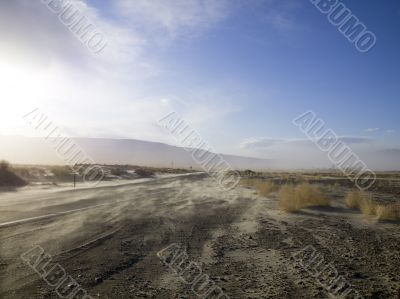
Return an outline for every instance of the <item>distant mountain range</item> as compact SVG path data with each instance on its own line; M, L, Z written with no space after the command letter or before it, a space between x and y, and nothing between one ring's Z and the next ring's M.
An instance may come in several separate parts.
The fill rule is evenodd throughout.
M191 153L182 148L161 143L130 139L73 138L72 140L97 164L127 164L145 166L166 167L203 169L196 164L192 158ZM233 155L221 154L224 159L235 169L242 169L263 170L274 169L278 170L330 168L333 164L328 160L327 153L320 151L311 141L290 142L285 146L274 150L275 156L271 159L253 158ZM58 156L55 150L41 138L36 138L5 136L0 135L0 160L5 159L11 163L26 164L53 164L57 165L66 164L62 158ZM400 148L375 147L369 144L363 144L357 147L353 143L352 148L372 170L400 170ZM266 148L265 154L269 153Z
M161 143L128 139L108 139L86 138L76 138L72 139L97 163L102 164L127 164L160 167L175 167L200 169L202 167L196 164L192 158L191 153L182 148ZM41 138L14 137L6 136L0 136L0 159L5 159L12 163L27 164L64 164L63 159L58 156L54 149ZM276 160L261 159L222 154L222 156L234 169L248 169L259 170L276 168L280 168L280 163Z

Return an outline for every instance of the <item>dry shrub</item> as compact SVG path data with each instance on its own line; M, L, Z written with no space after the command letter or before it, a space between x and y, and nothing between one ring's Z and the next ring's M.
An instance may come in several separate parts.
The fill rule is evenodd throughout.
M0 187L22 187L28 184L27 183L27 182L13 172L14 171L7 161L1 161L0 164Z
M360 210L364 215L369 216L375 216L379 220L400 221L400 206L395 204L389 204L385 205L374 202L371 195L361 191L356 190L348 193L345 200L347 207L352 208L356 208Z
M135 168L135 173L140 177L145 178L152 177L156 174L150 169L140 168L136 169Z
M302 184L295 186L286 185L281 188L278 195L279 205L281 209L287 212L294 212L302 209L303 208L315 206L329 206L330 202L328 198L324 195L320 189L311 185L307 183L302 183Z
M351 209L358 209L365 215L375 215L376 213L376 205L372 199L372 198L371 194L358 190L353 190L355 191L350 191L347 195L345 199L346 206Z
M354 209L360 209L361 205L365 198L365 193L359 190L353 190L355 191L350 191L347 195L345 199L346 206L349 208Z
M375 216L377 211L377 204L373 202L373 200L369 198L365 197L364 196L362 203L361 201L360 209L363 214L369 216Z
M365 215L375 215L376 211L376 205L371 198L371 195L359 190L353 190L348 193L345 199L345 203L348 208L357 209L358 209Z
M285 185L283 186L282 186L278 194L279 206L281 209L287 212L293 212L297 211L301 209L301 207L298 200L296 200L296 194L295 189L293 186Z
M239 183L243 186L248 187L256 189L258 193L262 196L266 196L272 193L273 192L278 190L278 187L272 182L259 179L242 179Z
M277 191L278 188L277 187L273 182L267 181L263 181L259 180L254 183L254 186L257 191L258 191L259 195L264 196L266 196L272 193L273 192Z
M378 205L376 209L376 215L378 219L379 220L396 221L400 221L400 207L399 205L395 205L391 204L393 205Z
M6 160L1 160L0 163L0 170L5 171L6 171L10 169L10 165L9 162L5 161Z

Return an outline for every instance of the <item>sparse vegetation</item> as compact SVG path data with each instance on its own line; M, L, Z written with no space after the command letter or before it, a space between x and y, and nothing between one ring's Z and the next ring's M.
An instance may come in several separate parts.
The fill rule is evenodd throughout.
M58 181L71 181L73 177L72 169L70 167L66 166L53 166L49 168L50 172L54 175L54 179Z
M135 172L138 176L143 177L150 177L154 176L155 173L151 170L149 169L139 168L135 170Z
M10 167L10 165L7 161L3 160L1 161L0 162L0 171L8 171Z
M264 196L266 196L278 190L278 187L272 182L268 181L264 181L258 180L259 181L255 182L255 187L259 194L259 195Z
M243 172L243 176L250 177L257 175L255 174L257 173L251 170L246 170Z
M364 201L365 195L362 191L358 190L355 190L348 193L345 199L345 203L348 208L355 209L360 209L362 202Z
M400 205L390 204L392 205L378 205L376 209L376 215L378 219L378 220L395 221L400 221Z
M345 199L345 203L348 208L354 209L358 209L365 215L375 215L376 213L376 205L372 199L372 195L359 190L353 190L348 193Z
M287 185L283 186L278 193L279 207L283 210L287 212L294 212L302 209L307 207L318 206L329 206L330 202L320 189L307 183L303 183L297 186Z
M359 209L364 215L369 216L373 216L380 220L400 221L400 206L395 204L381 204L377 203L372 199L372 195L358 190L355 190L348 193L345 199L346 206L355 209Z
M121 168L115 167L117 168L111 168L111 171L110 171L112 175L119 176L127 175L128 174L127 171Z
M295 189L293 186L287 185L283 185L285 186L282 186L278 194L279 205L280 209L281 209L287 212L294 212L299 210L302 208L299 204L299 200L296 199Z
M368 196L364 197L361 203L360 208L361 212L365 215L370 216L376 216L377 208L377 204L375 203L374 202L371 197L366 197Z
M278 190L278 186L272 182L260 179L242 179L241 181L241 185L252 188L256 189L259 195L264 196L266 196Z
M11 167L9 163L3 160L4 161L0 161L0 187L21 187L27 185L27 182L26 182L12 171Z

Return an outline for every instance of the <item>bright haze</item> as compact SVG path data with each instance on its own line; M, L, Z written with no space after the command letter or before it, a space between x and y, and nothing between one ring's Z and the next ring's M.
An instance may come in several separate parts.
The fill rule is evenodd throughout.
M53 157L37 159L42 147L29 147L29 139L18 148L13 142L29 137L41 138L40 134L27 125L22 116L39 107L71 138L100 138L113 145L119 138L156 142L147 146L157 148L161 143L180 146L170 134L158 124L158 120L172 111L177 111L218 152L230 155L258 158L282 163L272 163L271 167L331 167L332 163L292 122L294 118L311 109L350 147L372 168L386 170L400 169L399 117L400 71L400 3L395 0L382 2L374 0L345 2L351 10L377 37L376 46L366 53L360 53L328 20L310 1L253 0L249 1L223 0L153 0L73 1L81 11L107 38L107 46L98 54L91 53L42 1L22 0L0 1L0 157L16 163L54 163ZM116 162L110 149L109 158L102 156L102 162ZM137 159L148 161L152 156ZM119 162L135 163L134 159Z

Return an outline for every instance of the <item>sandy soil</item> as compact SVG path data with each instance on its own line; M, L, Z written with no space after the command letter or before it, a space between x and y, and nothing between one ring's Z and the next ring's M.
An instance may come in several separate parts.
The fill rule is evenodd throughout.
M187 249L187 253L191 260L198 262L202 270L231 298L330 298L329 293L300 265L290 257L306 246L312 246L365 298L399 298L400 280L400 225L390 223L375 223L356 212L344 209L340 200L330 209L310 209L291 215L280 212L277 208L276 200L258 196L253 190L240 187L230 191L223 190L206 174L195 174L187 176L171 177L138 183L76 190L43 190L35 192L17 192L0 194L0 298L58 298L54 289L45 283L43 279L23 262L19 256L37 244L53 257L53 264L59 263L93 298L198 298L180 278L160 261L156 253L174 242Z

